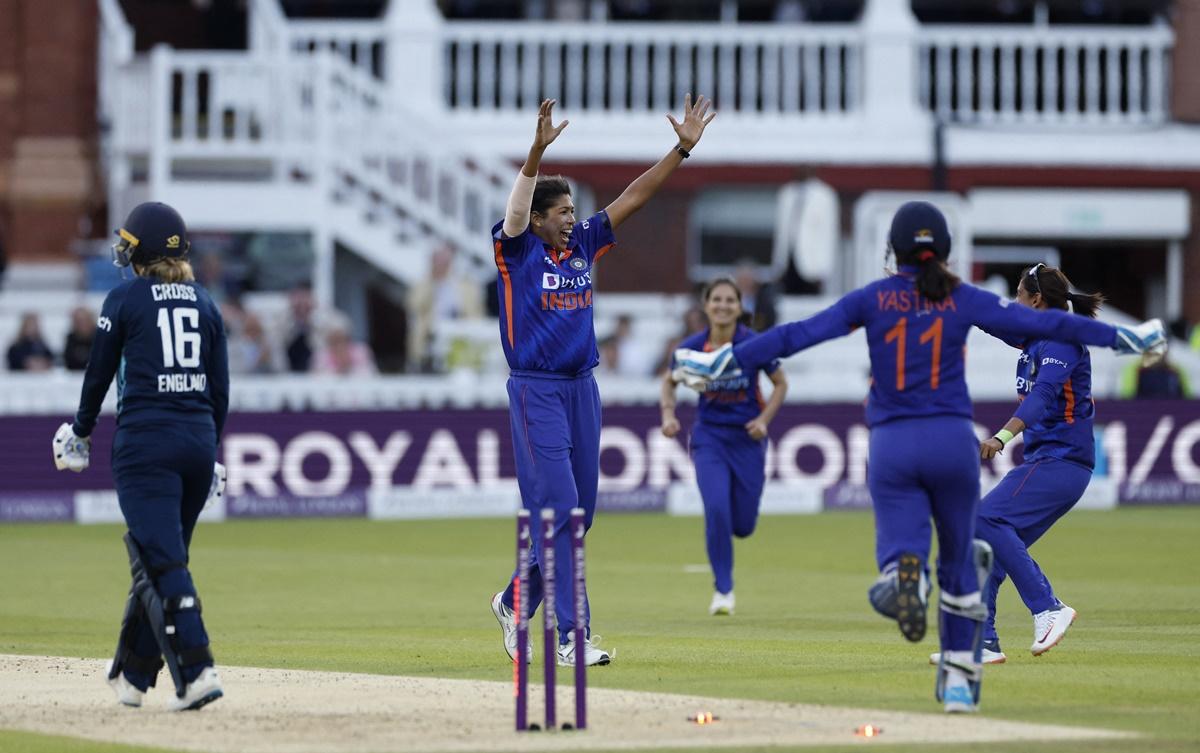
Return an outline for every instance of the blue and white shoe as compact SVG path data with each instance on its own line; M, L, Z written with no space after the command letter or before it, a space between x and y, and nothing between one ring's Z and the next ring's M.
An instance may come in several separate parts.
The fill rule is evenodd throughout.
M981 663L984 665L1001 664L1006 663L1007 658L1000 646L998 640L984 643L981 652ZM930 654L929 663L936 666L940 663L941 657L940 651Z
M183 697L172 697L168 707L173 711L197 710L222 697L223 697L223 688L216 667L209 666L204 669L197 678L187 685Z
M1117 326L1117 340L1113 349L1120 354L1143 354L1149 363L1159 360L1165 355L1167 348L1167 341L1165 329L1161 319L1155 318L1133 327Z
M973 713L978 711L978 706L975 702L966 680L961 674L951 670L944 693L943 701L945 713Z

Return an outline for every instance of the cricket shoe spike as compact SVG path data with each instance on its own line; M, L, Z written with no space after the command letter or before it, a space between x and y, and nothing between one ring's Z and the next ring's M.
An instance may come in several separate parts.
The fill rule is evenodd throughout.
M905 553L899 556L897 571L897 594L896 599L897 611L896 618L900 631L909 642L919 642L924 638L927 627L926 615L928 590L926 586L927 580L923 562L919 555L912 553Z

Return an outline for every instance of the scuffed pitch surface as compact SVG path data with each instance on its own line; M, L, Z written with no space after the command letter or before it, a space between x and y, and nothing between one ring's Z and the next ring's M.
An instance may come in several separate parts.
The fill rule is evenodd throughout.
M883 727L883 735L872 743L955 743L1022 740L1109 739L1134 736L1127 733L993 720L985 716L957 717L783 703L718 699L589 688L589 731L518 735L513 729L512 689L508 683L233 667L220 667L227 696L198 712L174 713L165 710L171 680L164 671L141 709L120 707L103 678L103 660L0 655L0 727L96 740L218 753L290 753L500 751L683 748L853 743L853 730L865 722ZM574 690L559 685L559 721L574 721ZM542 721L542 688L534 685L530 697L530 721ZM720 720L704 727L685 720L701 710L712 711Z

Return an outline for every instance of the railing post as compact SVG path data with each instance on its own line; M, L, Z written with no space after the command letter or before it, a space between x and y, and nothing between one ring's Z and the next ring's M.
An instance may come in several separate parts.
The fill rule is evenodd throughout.
M864 94L863 110L869 128L892 131L927 128L930 115L919 108L917 92L917 43L918 25L908 3L895 0L869 0L861 21L864 40L863 90Z
M170 59L170 48L164 44L158 44L150 51L150 93L148 105L149 109L150 142L147 181L150 200L161 200L169 181L171 168L170 151L172 136L172 111Z
M384 21L387 29L386 69L387 83L394 96L412 104L412 109L421 112L441 112L444 108L442 81L444 75L442 55L444 21L434 0L390 0Z
M333 161L332 140L337 136L332 119L333 115L331 77L331 51L319 50L314 54L315 72L312 85L313 129L314 139L312 146L312 189L316 194L318 205L331 201L336 176ZM329 225L330 221L324 212L312 220L312 239L314 246L314 261L312 286L314 299L319 310L327 310L334 306L334 255L333 240Z

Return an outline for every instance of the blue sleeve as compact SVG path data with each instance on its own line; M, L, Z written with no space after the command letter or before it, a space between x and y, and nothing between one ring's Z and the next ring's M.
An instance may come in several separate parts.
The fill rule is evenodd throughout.
M863 308L864 290L860 289L849 293L832 306L807 319L775 326L733 348L734 358L743 370L759 369L766 370L768 364L830 339L847 335L863 322Z
M1005 332L1008 336L1043 339L1112 348L1118 339L1116 329L1110 325L1082 316L1058 310L1037 310L1018 304L1013 305L993 293L967 285L963 285L968 295L964 297L967 316L974 325L988 332Z
M1035 357L1037 369L1036 380L1031 390L1013 416L1024 422L1027 427L1035 425L1056 406L1064 385L1069 380L1074 369L1083 354L1080 347L1058 342L1046 342L1038 351Z
M120 364L124 343L124 324L121 318L121 309L129 286L120 286L110 292L103 303L84 376L79 407L74 422L73 429L76 435L82 437L89 436L94 428L105 396Z
M221 439L228 412L230 383L229 376L226 332L218 306L210 303L214 318L214 330L207 368L207 379L213 407L213 415L218 445Z
M494 225L492 231L495 252L497 256L497 266L500 262L499 255L502 254L510 258L520 257L527 245L527 241L531 231L528 226L520 235L512 237L506 236L503 232L503 221Z
M589 218L582 221L573 228L573 233L576 237L581 248L590 262L594 262L610 250L617 243L606 211L602 210Z

